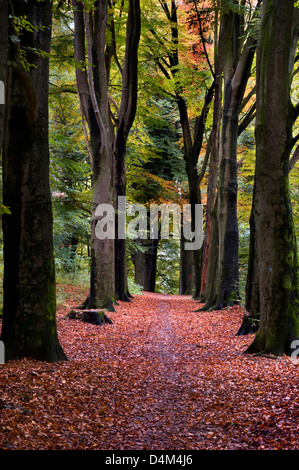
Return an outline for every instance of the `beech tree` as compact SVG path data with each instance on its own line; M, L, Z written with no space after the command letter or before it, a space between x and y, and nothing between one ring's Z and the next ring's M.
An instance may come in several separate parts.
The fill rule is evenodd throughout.
M290 153L299 136L293 137L292 129L299 112L299 107L292 104L290 95L291 79L298 42L299 22L299 10L294 7L294 0L264 0L261 29L259 39L257 63L257 107L256 130L256 168L251 218L250 251L247 282L246 303L246 314L240 333L248 330L248 325L259 317L259 326L255 339L246 351L250 353L270 353L275 355L290 354L293 341L299 339L299 302L297 246L289 187Z
M246 89L250 75L256 48L257 37L252 31L251 21L256 15L261 2L258 1L252 13L246 14L245 2L234 0L230 3L222 2L221 21L221 69L223 73L223 107L221 119L220 141L218 146L219 152L219 177L217 189L217 201L214 195L213 224L211 231L210 252L207 269L208 275L202 296L205 301L204 309L218 309L238 303L239 293L239 259L238 255L239 243L237 208L238 182L237 141L240 134L255 114L250 112L247 118L239 124L239 118L245 99Z
M106 0L97 0L86 10L81 2L74 1L75 41L76 77L78 93L83 116L88 125L91 145L93 178L93 208L92 221L90 293L83 306L87 308L113 308L114 299L128 300L126 280L125 249L125 239L121 238L115 240L108 237L100 240L96 234L96 225L99 220L95 210L99 205L106 204L116 208L117 198L125 195L126 185L125 159L127 138L135 117L137 100L137 82L138 48L140 33L140 9L139 0L130 0L127 18L125 55L123 66L118 57L113 12L117 4ZM113 57L121 77L121 94L120 105L109 93L111 65ZM118 233L118 224L116 215L116 237ZM106 42L108 33L110 33L110 41ZM124 13L120 4L120 14Z
M6 121L3 152L3 203L12 213L3 215L4 261L2 341L5 345L6 360L27 357L52 362L67 359L57 339L56 320L56 291L52 231L52 209L49 179L48 107L49 55L51 40L51 28L52 6L49 0L27 2L16 0L11 3L10 18L12 23L8 51L8 100L6 104Z
M207 145L207 151L210 155L209 158L207 196L206 216L202 255L202 264L200 294L200 300L204 302L211 297L216 288L217 272L216 272L218 252L218 235L217 202L217 188L219 173L219 159L222 99L223 69L222 51L224 36L223 22L219 21L220 16L219 11L220 2L218 2L215 9L214 46L215 90L213 104L213 119L212 126Z

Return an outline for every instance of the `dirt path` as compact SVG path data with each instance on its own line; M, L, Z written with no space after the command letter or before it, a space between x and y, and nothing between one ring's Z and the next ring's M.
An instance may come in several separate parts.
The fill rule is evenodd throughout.
M210 313L194 311L198 305L189 297L146 294L135 298L132 303L121 303L110 316L114 324L100 327L64 319L65 310L59 310L58 321L59 338L70 361L59 364L43 364L30 361L6 364L0 372L0 392L2 399L2 431L0 435L0 447L19 449L173 450L234 449L298 449L298 367L287 358L273 359L247 357L242 353L253 338L235 336L242 317L241 309Z

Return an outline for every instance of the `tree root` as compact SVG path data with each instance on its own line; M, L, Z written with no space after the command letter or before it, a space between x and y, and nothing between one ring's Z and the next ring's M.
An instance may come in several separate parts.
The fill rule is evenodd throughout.
M90 310L81 310L73 309L67 314L65 318L72 319L76 319L89 323L96 325L102 325L107 323L109 324L113 324L113 323L103 310L98 310L94 309Z
M253 334L256 333L259 327L259 318L255 317L256 318L250 316L250 313L245 310L245 312L243 316L242 323L239 329L236 334L236 336L241 336L249 334Z

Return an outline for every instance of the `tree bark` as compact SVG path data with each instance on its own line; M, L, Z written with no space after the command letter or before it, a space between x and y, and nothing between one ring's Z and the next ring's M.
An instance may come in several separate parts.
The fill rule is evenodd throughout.
M205 305L198 310L202 311L211 310L216 305L217 297L217 287L218 271L219 267L218 263L219 253L219 240L218 219L217 215L218 209L218 197L216 194L216 198L214 206L210 212L209 217L211 221L210 237L209 244L209 255L207 269L206 280L206 285L202 300L205 300Z
M217 186L219 174L220 142L221 115L222 105L222 82L223 64L222 57L223 53L222 49L224 36L223 25L221 24L218 39L218 25L215 26L215 89L213 111L213 125L208 144L210 147L210 156L207 195L206 224L203 245L203 253L201 279L200 298L201 301L210 301L202 308L205 309L213 305L216 299L211 297L215 287L214 282L216 278L218 251L218 238L217 201ZM218 15L216 10L216 16L215 23L218 22Z
M265 353L277 355L290 354L292 350L292 342L299 339L299 305L297 248L288 181L290 152L292 147L292 128L294 121L294 110L290 100L290 79L294 63L294 57L298 40L299 15L293 1L265 0L263 6L262 25L259 40L257 63L257 108L256 131L256 160L255 183L252 208L251 257L249 264L248 281L251 286L247 293L248 304L251 306L254 286L258 293L260 316L259 328L254 340L247 350L248 353Z
M26 357L44 361L53 362L67 359L58 341L56 326L56 291L52 231L52 210L49 180L48 106L48 92L49 60L34 51L50 52L52 6L49 0L43 2L33 1L29 3L18 1L14 1L14 13L17 17L26 15L27 19L39 29L32 31L23 30L20 43L10 42L9 95L7 115L8 122L3 155L3 202L11 211L11 215L3 215L4 257L4 290L2 339L5 345L5 355L8 360ZM29 70L25 70L21 60L19 46L23 49Z
M137 103L138 65L138 49L141 30L141 17L139 0L130 0L127 24L126 49L124 65L122 71L122 98L118 116L116 134L114 146L114 155L116 167L115 172L115 197L117 202L119 196L126 196L126 144L129 133L135 118ZM116 299L127 301L129 300L129 295L127 283L126 258L126 239L119 237L118 210L116 216L115 264L115 283Z
M143 287L143 290L149 292L155 292L156 282L157 256L158 246L159 242L158 238L153 240L135 240L142 246L142 250L137 250L133 257L132 257L134 265L135 271L135 282Z
M260 310L259 288L258 255L256 243L256 238L255 221L252 213L251 212L250 223L250 240L247 275L245 291L245 312L242 321L242 323L236 335L244 335L256 332L259 326ZM253 193L255 195L255 185Z
M179 295L193 295L194 291L194 280L195 276L194 269L194 255L192 251L186 250L184 248L184 244L189 241L184 238L182 233L180 244L180 272Z

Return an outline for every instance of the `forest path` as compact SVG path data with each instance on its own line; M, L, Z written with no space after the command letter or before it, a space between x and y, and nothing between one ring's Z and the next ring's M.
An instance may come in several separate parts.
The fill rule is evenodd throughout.
M111 378L111 388L109 402L113 404L111 411L111 431L105 439L105 447L111 449L235 449L264 448L258 436L258 425L261 421L258 411L261 404L260 381L269 366L270 372L268 386L276 386L277 377L271 376L273 367L277 370L275 361L247 358L243 353L254 337L236 337L244 311L239 308L214 312L198 312L199 304L189 296L146 293L135 297L132 303L120 302L114 313L109 314L114 324L99 329L97 341L100 347L100 356L98 360ZM271 432L265 434L265 439L271 441Z
M60 449L65 450L154 450L299 449L298 424L298 367L287 358L273 359L249 357L243 353L253 337L235 337L244 313L238 308L214 312L197 312L198 304L191 297L144 293L130 303L120 302L109 316L114 323L98 326L64 318L66 313L79 302L73 294L68 303L58 307L58 328L59 340L69 360L58 364L47 364L29 360L8 363L0 368L0 448L34 450Z

